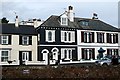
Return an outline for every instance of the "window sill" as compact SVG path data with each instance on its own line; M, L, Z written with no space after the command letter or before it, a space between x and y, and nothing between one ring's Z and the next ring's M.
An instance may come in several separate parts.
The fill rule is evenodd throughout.
M10 44L0 44L3 45L12 45Z
M94 42L80 42L83 43L96 43Z
M75 40L74 42L72 41L73 42L69 41L62 41L60 42L69 43L75 43Z
M50 42L51 43L56 41L47 41L45 42Z
M26 46L32 46L28 44L29 45L21 44L19 45Z

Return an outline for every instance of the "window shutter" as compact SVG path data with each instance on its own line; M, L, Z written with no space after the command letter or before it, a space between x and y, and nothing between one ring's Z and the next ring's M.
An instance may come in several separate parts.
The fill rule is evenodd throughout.
M1 34L0 36L0 45L1 43Z
M81 32L81 42L84 42L84 32Z
M118 43L118 34L116 34L116 43Z
M37 60L40 61L40 54L43 54L41 53L40 52L40 47L36 48L38 49L37 52Z
M29 45L32 45L32 36L29 36Z
M22 45L22 36L19 36L19 45Z
M105 42L104 39L104 33L101 35L103 35L102 38L103 36L102 40L103 38L102 42L104 43Z
M32 61L32 51L29 51L29 61Z
M106 38L108 44L109 42L109 33L105 34L108 36L106 37L107 39Z
M22 60L22 51L19 51L19 60Z
M109 43L112 43L112 36L113 35L109 34Z
M61 58L62 60L65 56L64 55L64 49L61 49Z
M109 50L108 48L107 51L107 55L110 55Z
M92 32L92 42L94 42L94 32Z
M92 59L95 59L95 49L92 49Z
M11 35L9 35L8 38L8 44L11 44Z
M82 50L82 56L81 54L82 58L83 60L85 56L84 57L85 52L84 54L84 49L82 47L81 52Z
M65 32L61 31L61 42L64 42L64 33Z

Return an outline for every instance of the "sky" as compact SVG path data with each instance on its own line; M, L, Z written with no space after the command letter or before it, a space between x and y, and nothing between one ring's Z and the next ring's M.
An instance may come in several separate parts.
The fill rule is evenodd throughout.
M116 27L118 27L118 4L119 0L40 0L42 1L38 0L2 0L2 1L0 0L0 18L5 17L11 22L14 22L16 14L20 17L19 18L20 21L25 20L31 19L35 18L45 20L52 15L58 15L58 16L62 14L66 9L67 11L68 6L73 6L74 8L75 17L86 18L92 18L92 14L95 13L99 14L98 15L98 18L103 21Z

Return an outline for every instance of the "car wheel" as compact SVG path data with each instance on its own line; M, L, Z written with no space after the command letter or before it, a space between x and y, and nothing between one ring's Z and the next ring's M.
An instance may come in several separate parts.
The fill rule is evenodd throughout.
M107 67L109 65L107 63L103 63L103 65L101 66Z

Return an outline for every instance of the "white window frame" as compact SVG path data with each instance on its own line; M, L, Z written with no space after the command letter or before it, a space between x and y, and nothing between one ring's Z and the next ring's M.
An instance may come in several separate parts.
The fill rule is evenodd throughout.
M61 42L65 42L65 43L72 43L72 42L75 42L75 31L61 31ZM66 33L66 37L65 37L65 33ZM69 37L71 38L69 39ZM69 35L70 34L70 36ZM66 38L66 39L65 39Z
M46 42L55 42L55 30L46 30ZM51 32L52 34L52 38L53 39L49 40L49 34L47 33Z
M7 35L3 35L2 37L1 35L1 43L3 44L8 44L8 36ZM3 38L6 37L6 39ZM4 42L5 40L5 43Z
M111 38L111 43L114 43L114 39L113 35L115 35L115 41L117 37L116 36L117 33L108 33L110 37L111 36L110 40ZM116 44L116 41L115 42Z
M96 57L92 55L94 54L95 56L95 53L91 53L91 50L93 49L89 48L83 48L85 52L86 49L87 53L83 52L82 56L83 55L84 55L84 59L83 60L93 60L93 57ZM87 58L86 56L87 54ZM90 57L91 57L91 58L90 59ZM85 59L85 58L86 58L87 59Z
M89 43L90 42L91 44L92 40L92 32L84 32L84 42ZM85 36L86 33L86 38ZM86 39L87 39L87 40L86 41Z
M29 59L29 52L22 52L22 61L28 61Z
M29 36L23 36L22 37L22 44L25 45L29 45ZM27 38L25 41L25 37ZM27 43L24 42L27 41Z
M68 60L72 60L72 51L76 49L73 48L61 48L61 59ZM67 53L65 54L65 49ZM70 50L70 54L69 52ZM66 57L64 56L66 55Z
M0 62L6 62L10 60L10 50L0 50ZM7 51L8 52L8 56L2 56L2 51ZM8 57L8 60L6 61L2 61L1 57L2 58L3 57Z
M67 18L62 17L61 20L61 25L67 25L68 21Z
M68 18L67 13L64 13L61 17L61 25L63 26L67 26L68 24Z

